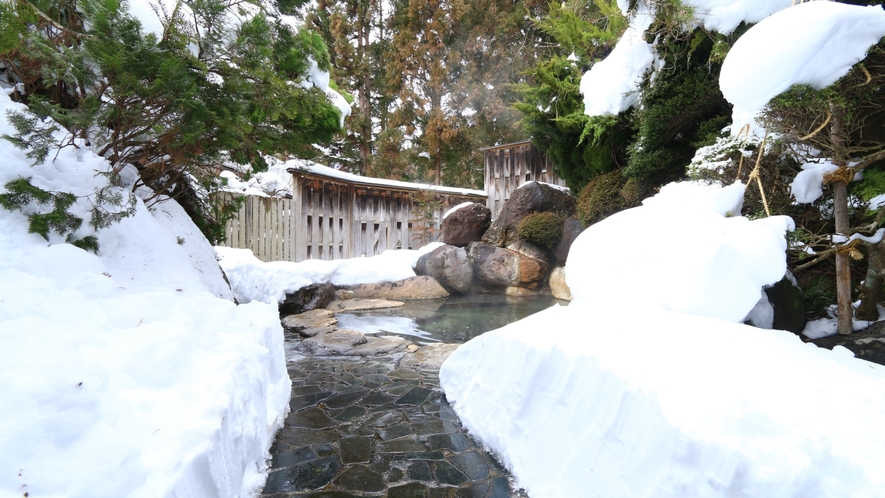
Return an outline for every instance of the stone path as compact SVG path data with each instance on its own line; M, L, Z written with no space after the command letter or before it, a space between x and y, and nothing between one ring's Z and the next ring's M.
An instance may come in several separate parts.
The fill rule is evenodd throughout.
M512 491L508 473L467 435L439 388L438 373L397 368L401 354L380 358L303 358L289 364L289 375L293 382L291 412L271 449L272 467L262 496L275 498L292 497L337 498L386 496L392 498L454 497L461 498L500 498L527 497L521 490Z

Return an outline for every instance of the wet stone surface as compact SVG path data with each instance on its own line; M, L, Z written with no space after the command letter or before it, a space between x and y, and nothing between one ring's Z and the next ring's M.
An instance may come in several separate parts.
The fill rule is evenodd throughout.
M360 497L457 498L526 498L524 491L512 489L510 475L467 434L439 388L438 373L397 368L399 356L390 357L360 358L299 358L289 364L289 375L293 382L291 411L271 448L271 470L262 496L275 498L292 497L330 498Z

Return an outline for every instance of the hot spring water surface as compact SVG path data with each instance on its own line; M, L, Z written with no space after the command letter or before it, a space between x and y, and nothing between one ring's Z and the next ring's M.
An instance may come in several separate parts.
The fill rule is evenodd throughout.
M399 335L420 343L428 342L462 343L485 332L496 329L559 303L564 306L568 303L549 296L517 297L494 294L454 295L441 300L407 302L404 307L353 313L337 314L338 322L337 326L343 329L350 329L369 334Z

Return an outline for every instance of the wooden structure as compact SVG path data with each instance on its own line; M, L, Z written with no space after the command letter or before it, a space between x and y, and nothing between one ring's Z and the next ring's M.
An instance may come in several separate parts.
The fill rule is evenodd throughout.
M519 186L529 181L538 181L562 186L565 182L554 175L552 165L541 152L528 141L483 148L485 168L485 191L433 186L363 177L316 165L288 170L293 179L292 199L249 195L236 219L230 221L226 228L226 246L249 249L262 261L301 261L309 259L331 260L375 255L389 249L413 249L436 240L443 214L454 206L466 202L486 203L495 219L500 212L504 203Z
M481 191L422 185L374 179L336 172L328 168L289 169L293 176L294 194L292 199L248 196L237 218L227 225L225 246L250 249L261 261L302 261L308 259L332 260L375 255L389 249L413 249L436 240L443 214L454 206L466 202L485 202L485 194Z
M480 149L484 155L486 201L487 207L491 210L493 218L497 218L504 204L518 187L530 181L537 181L565 187L565 182L554 174L553 165L542 152L529 141L524 141L484 148Z

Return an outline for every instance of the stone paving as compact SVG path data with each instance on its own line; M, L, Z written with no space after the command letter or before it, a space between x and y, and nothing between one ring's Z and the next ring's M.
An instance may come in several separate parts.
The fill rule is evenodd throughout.
M456 498L502 498L527 497L521 490L512 490L509 474L466 433L439 388L438 372L398 368L402 354L378 358L301 358L289 364L289 375L293 382L291 412L271 449L271 470L262 496L275 498L290 497L334 498L387 496L393 498L451 497Z

